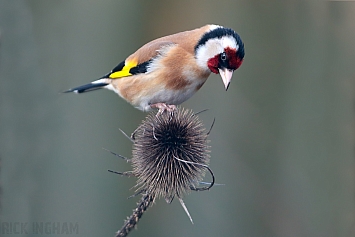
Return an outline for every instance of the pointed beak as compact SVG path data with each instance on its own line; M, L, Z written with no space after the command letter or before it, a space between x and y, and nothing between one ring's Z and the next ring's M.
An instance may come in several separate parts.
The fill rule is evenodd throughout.
M222 68L224 69L219 69L219 73L225 86L226 91L227 91L233 74L233 70L228 70L230 69Z

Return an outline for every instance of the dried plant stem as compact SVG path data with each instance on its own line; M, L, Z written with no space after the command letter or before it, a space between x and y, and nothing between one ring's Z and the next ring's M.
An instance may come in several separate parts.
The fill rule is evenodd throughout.
M147 209L147 208L153 204L155 197L152 195L148 194L144 194L136 209L134 209L133 213L125 222L122 228L116 233L116 237L123 237L127 236L132 229L136 226L139 220Z

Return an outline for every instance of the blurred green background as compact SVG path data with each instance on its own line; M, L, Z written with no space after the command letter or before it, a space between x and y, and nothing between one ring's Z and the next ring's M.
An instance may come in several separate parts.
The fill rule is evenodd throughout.
M233 28L240 34L245 44L246 55L243 66L235 72L229 89L226 93L218 75L212 75L200 91L182 106L196 110L210 109L201 116L207 128L217 118L211 134L211 166L218 182L226 186L216 186L206 192L191 193L184 200L194 220L193 226L176 199L170 206L161 199L146 213L130 236L265 236L269 237L308 236L355 236L354 96L355 86L355 2L287 1L256 1L122 0L95 1L91 0L60 1L48 0L0 0L0 115L1 203L0 228L7 223L28 223L28 233L12 233L11 236L62 236L55 231L45 234L32 233L32 223L77 223L79 232L67 236L113 236L135 207L139 197L127 199L134 191L135 179L113 175L106 170L130 171L130 165L102 149L106 148L130 158L132 144L120 133L119 127L130 134L147 114L135 109L112 92L105 90L79 95L59 93L64 90L89 82L103 75L143 44L157 37L214 23Z

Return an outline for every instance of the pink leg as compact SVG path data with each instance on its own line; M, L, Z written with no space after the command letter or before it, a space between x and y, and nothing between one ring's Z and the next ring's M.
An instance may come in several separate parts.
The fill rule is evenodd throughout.
M172 112L177 109L175 105L168 105L164 103L157 103L155 104L150 104L151 108L157 108L159 109L157 115L158 116L165 112L165 111Z

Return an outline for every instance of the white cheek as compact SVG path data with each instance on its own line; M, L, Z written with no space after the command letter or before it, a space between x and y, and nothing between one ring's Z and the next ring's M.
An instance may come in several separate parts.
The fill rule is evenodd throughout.
M209 57L207 58L211 58L218 54L222 53L224 49L222 45L221 45L219 41L215 40L211 40L206 43L206 48L207 50L205 54Z
M198 65L203 68L207 68L207 62L209 59L214 57L214 56L219 54L223 52L224 49L222 45L221 46L221 41L220 41L216 39L213 39L208 41L207 40L206 44L198 48L196 53L196 57Z

